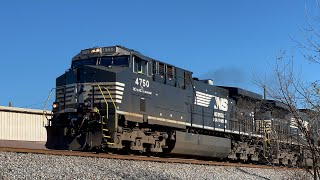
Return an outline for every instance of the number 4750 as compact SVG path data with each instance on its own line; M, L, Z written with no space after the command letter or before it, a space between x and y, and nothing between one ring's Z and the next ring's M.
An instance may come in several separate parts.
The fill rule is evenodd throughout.
M136 78L135 83L137 85L145 87L149 87L149 81L141 78Z

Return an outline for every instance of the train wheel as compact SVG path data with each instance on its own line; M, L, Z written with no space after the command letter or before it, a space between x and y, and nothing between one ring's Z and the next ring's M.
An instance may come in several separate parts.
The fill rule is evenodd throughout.
M109 148L105 151L109 154L115 154L117 151L117 149L115 148Z
M133 156L138 154L138 151L129 149L127 149L127 154L131 156Z
M145 156L146 155L148 157L153 157L157 156L158 153L157 152L153 152L150 150L150 146L149 148L146 148ZM151 146L152 146L152 145L151 144Z

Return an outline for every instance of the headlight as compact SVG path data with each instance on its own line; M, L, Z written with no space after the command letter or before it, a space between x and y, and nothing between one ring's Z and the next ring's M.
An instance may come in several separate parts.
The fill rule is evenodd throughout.
M54 102L52 105L53 110L54 109L58 109L59 105L59 103L58 102Z

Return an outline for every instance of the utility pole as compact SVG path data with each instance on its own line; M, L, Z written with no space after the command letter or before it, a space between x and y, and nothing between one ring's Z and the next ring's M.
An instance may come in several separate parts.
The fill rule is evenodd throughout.
M264 83L263 88L263 94L264 96L263 97L265 101L266 99L266 85Z

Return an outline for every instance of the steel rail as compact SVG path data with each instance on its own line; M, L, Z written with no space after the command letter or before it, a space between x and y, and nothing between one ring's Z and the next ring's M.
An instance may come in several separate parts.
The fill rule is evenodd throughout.
M0 152L5 152L26 153L39 154L50 155L69 156L88 157L103 158L123 160L146 161L166 163L174 163L189 164L204 165L219 166L238 167L255 168L285 170L304 170L304 169L293 167L270 166L266 165L247 164L239 163L234 163L226 162L212 161L184 158L177 158L155 157L150 157L137 155L131 156L133 155L121 155L117 154L99 153L99 154L91 152L72 151L60 150L56 150L34 149L18 148L4 147L0 147Z

